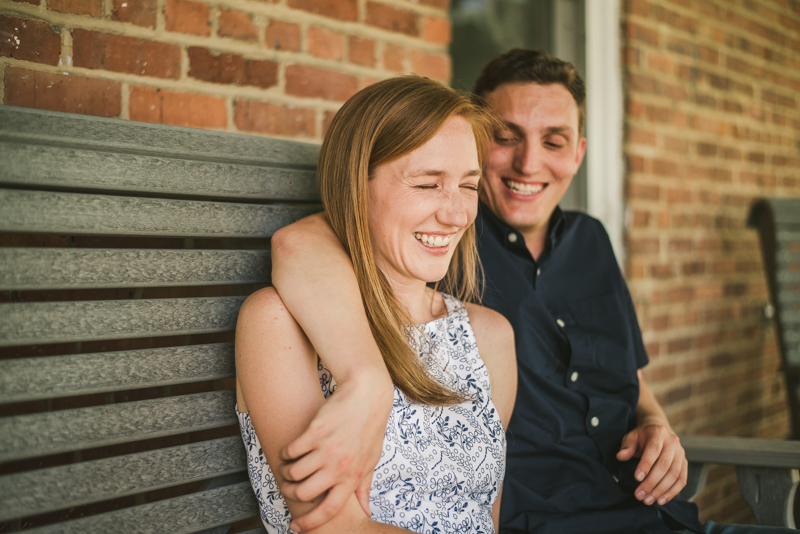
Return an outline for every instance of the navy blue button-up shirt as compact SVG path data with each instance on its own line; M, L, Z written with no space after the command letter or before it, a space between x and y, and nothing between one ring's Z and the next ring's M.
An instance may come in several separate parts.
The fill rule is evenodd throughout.
M542 533L669 532L656 507L646 507L632 497L633 489L639 484L631 477L638 460L622 464L615 459L623 436L634 427L639 393L637 370L648 363L631 298L602 224L585 214L556 210L550 220L548 246L536 262L527 250L523 236L501 221L483 204L476 222L479 252L487 276L483 304L505 315L515 330L519 380L516 404L508 429L508 461L502 501L501 531L508 533ZM699 528L695 505L675 502L662 507L668 523L677 518L677 526Z

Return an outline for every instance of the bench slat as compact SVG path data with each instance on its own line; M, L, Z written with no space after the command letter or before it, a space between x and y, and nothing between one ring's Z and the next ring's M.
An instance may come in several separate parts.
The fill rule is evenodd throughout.
M234 347L232 343L213 344L46 357L4 360L0 361L0 403L21 402L34 400L146 388L235 377Z
M161 287L263 283L269 280L271 267L269 250L152 250L52 248L0 248L0 290L97 288L124 287Z
M197 160L260 164L269 163L290 167L315 169L320 145L238 134L120 120L7 106L0 109L0 136L3 140L34 145L79 147L120 152L167 155Z
M223 390L196 394L75 409L0 418L0 462L34 457L185 433L237 424L237 419L234 412L235 394L234 390Z
M250 518L259 515L257 502L249 482L242 482L216 489L133 507L33 529L26 531L32 534L84 534L88 532L124 532L128 534L153 534L167 532L173 534L190 534L206 528L223 525Z
M705 436L681 436L681 443L686 451L686 459L691 462L744 466L800 468L800 442L788 440L779 440L729 437Z
M320 210L318 206L263 205L164 199L0 189L0 231L16 233L37 233L141 236L228 237L268 238L279 228Z
M241 436L231 436L225 438L134 454L9 475L0 478L0 522L103 501L243 471L248 469Z
M90 301L0 304L0 346L143 337L154 337L232 331L235 327L238 311L245 297L226 297Z
M0 185L49 187L95 191L145 192L149 195L181 195L239 199L274 199L304 201L319 201L314 169L277 168L258 165L245 165L214 161L201 161L152 155L145 155L48 146L26 145L0 141L0 161L10 161L14 163L0 171Z

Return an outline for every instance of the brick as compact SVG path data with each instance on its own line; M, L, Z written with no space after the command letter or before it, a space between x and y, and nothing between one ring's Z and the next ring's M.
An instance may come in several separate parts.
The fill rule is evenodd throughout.
M692 346L692 338L682 338L678 339L672 340L667 343L667 353L671 354L678 352L683 352L689 350Z
M706 143L700 142L702 143L698 143L697 148L698 155L706 157L711 157L717 155L718 149L717 145L712 143Z
M628 250L633 254L654 254L658 253L660 247L658 238L642 238L638 239L628 239Z
M343 102L358 91L358 80L354 76L334 71L301 65L288 65L286 69L286 94L310 98L320 98L334 101Z
M412 59L413 71L417 74L427 77L442 80L449 80L451 75L451 63L450 56L445 53L430 53L419 50L412 50Z
M383 65L385 69L395 72L405 72L406 70L405 64L407 56L407 50L403 47L395 44L387 43L384 48L383 59Z
M246 59L239 55L233 54L224 54L214 55L207 49L199 47L189 47L188 52L190 63L189 76L201 80L213 83L244 85L251 85L264 88L268 88L277 84L278 63L271 61Z
M419 3L437 8L444 10L448 10L450 5L450 0L419 0Z
M425 41L436 44L447 45L450 43L452 35L451 30L451 24L448 18L436 17L425 15L423 18L423 29L422 36Z
M33 5L37 5L37 6L41 4L41 0L12 0L15 2L20 3L25 2Z
M48 24L44 22L0 15L0 57L8 57L20 60L54 65L58 65L61 49L61 39L60 32Z
M265 31L265 43L268 48L279 50L299 51L301 40L301 31L299 25L275 20L271 20Z
M172 91L148 87L135 87L130 88L129 107L129 115L131 120L180 126L211 129L222 129L227 127L227 113L225 100L221 98L205 95Z
M254 25L250 14L240 11L229 9L220 9L218 19L219 23L218 30L218 34L223 37L229 37L240 40L247 41L257 41L259 37L259 29Z
M156 24L157 16L157 0L113 0L111 19L122 22L128 22L140 26L154 28Z
M315 14L347 21L356 21L358 18L358 0L289 0L288 4L291 8L304 10Z
M679 169L678 164L673 161L659 159L653 160L653 173L657 175L675 177L679 176Z
M94 69L101 69L140 75L177 79L180 75L181 54L179 46L131 37L107 34L79 29L74 29L73 34L73 59L75 66Z
M97 79L80 76L58 74L7 66L4 75L4 104L105 117L118 117L121 110L121 83L104 79Z
M632 22L628 21L625 25L626 36L635 41L638 41L655 47L659 46L660 41L659 32Z
M393 7L388 5L371 2L367 2L367 15L366 20L367 24L390 31L402 33L412 36L418 36L417 14L412 11Z
M249 132L253 132L294 137L315 137L315 110L311 109L245 100L236 100L235 111L235 123L238 130Z
M649 185L637 183L629 183L628 190L630 198L646 200L658 200L660 196L660 188L656 185Z
M322 28L316 27L311 27L307 33L307 47L309 52L313 55L325 59L340 60L343 58L344 44L344 37L339 33Z
M634 127L628 127L628 139L630 143L638 145L656 146L656 134L652 131Z
M103 0L48 0L47 7L51 10L60 12L77 14L82 15L89 15L95 17L103 17Z
M349 45L348 60L352 63L368 67L374 67L376 59L376 44L374 40L353 36L349 36Z
M198 2L187 0L167 0L164 12L166 27L168 31L204 36L210 36L211 32L210 19L210 9L208 5Z
M327 133L332 121L336 114L336 112L332 111L325 111L323 118L322 129L322 136L324 137Z

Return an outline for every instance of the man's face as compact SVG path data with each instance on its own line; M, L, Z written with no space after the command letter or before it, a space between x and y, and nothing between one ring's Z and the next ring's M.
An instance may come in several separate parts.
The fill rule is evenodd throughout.
M534 83L515 83L502 85L487 95L487 101L505 124L505 128L496 132L490 151L481 198L499 218L528 238L546 235L549 218L565 193L579 167L585 152L585 138L580 136L578 128L578 109L575 100L566 88L559 84L541 85Z

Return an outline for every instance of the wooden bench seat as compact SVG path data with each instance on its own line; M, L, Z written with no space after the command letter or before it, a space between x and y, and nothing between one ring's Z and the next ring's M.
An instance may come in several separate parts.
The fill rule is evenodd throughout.
M248 481L245 455L234 412L234 364L232 336L240 304L251 291L270 283L269 238L277 228L321 209L314 179L317 145L0 106L0 531L61 532L189 533L262 532L256 502ZM716 462L739 464L743 495L755 487L748 501L756 509L766 510L764 503L780 503L757 517L766 524L794 524L789 500L796 486L800 455L797 443L688 436L682 438L694 467ZM693 469L687 498L701 486L704 469Z

